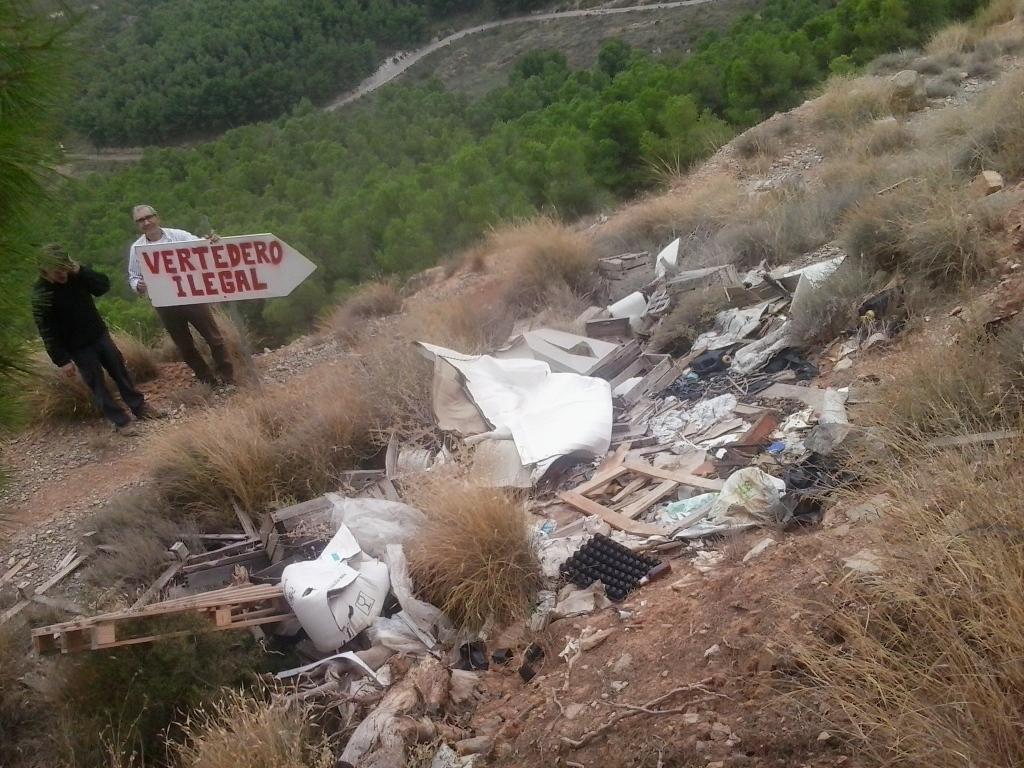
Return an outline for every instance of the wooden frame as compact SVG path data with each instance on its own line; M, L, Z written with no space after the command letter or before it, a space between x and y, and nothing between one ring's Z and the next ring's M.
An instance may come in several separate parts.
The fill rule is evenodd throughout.
M591 479L571 490L558 493L561 499L585 514L597 516L614 528L635 535L664 535L668 533L663 527L636 521L637 517L659 501L676 491L681 484L707 491L720 491L724 484L722 480L705 478L686 473L657 468L637 459L626 459L631 445L624 442L598 469ZM608 495L607 503L600 503L597 498Z

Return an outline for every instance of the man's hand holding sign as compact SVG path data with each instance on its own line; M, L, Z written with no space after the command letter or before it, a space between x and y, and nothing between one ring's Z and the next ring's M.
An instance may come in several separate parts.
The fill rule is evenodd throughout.
M146 290L154 306L161 307L286 296L315 270L316 266L288 244L271 234L260 234L168 243L144 243L135 247Z

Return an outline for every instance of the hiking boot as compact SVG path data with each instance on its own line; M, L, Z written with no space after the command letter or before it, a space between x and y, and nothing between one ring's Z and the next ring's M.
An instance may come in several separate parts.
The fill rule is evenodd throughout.
M135 414L137 419L142 420L156 420L166 418L167 413L153 406L147 404Z
M114 430L116 435L124 437L135 437L139 435L138 429L130 422L123 425L115 425Z

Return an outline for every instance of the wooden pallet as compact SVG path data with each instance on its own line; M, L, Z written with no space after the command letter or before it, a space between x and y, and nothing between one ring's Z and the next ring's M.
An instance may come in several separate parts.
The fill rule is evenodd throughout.
M170 637L189 635L196 632L240 629L294 618L279 585L247 585L222 589L149 605L134 611L114 612L34 629L32 633L33 647L40 654L73 652L104 649L147 643ZM206 624L199 629L154 633L145 620L192 615Z
M626 457L631 445L625 442L616 452L607 458L591 479L573 489L559 494L562 500L589 515L597 515L615 529L636 535L658 535L666 532L662 527L635 520L653 505L673 493L681 484L705 491L720 491L724 481L654 467L641 460L631 460Z

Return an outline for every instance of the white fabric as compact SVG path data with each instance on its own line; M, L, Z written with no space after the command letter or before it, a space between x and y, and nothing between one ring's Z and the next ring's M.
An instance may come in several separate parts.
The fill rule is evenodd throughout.
M575 373L586 375L611 354L617 350L620 345L549 328L527 330L507 347L494 353L494 357L501 359L531 359L540 360L549 364L553 371Z
M524 465L535 464L551 458L577 452L593 455L604 455L610 446L613 415L610 383L601 379L569 373L552 373L548 364L536 360L498 359L488 355L470 356L421 342L421 347L429 353L447 361L463 374L467 391L481 412L498 433L507 432L511 434Z
M148 240L145 235L141 235L132 245L129 250L128 271L128 281L133 291L137 291L137 285L143 278L138 256L137 248L149 244L154 244L191 241L200 239L187 231L169 228L162 228L160 238L152 241Z
M713 329L702 334L693 342L693 349L715 350L730 346L741 341L756 330L761 324L761 319L768 307L768 301L753 306L741 309L731 309L720 312L716 315Z

